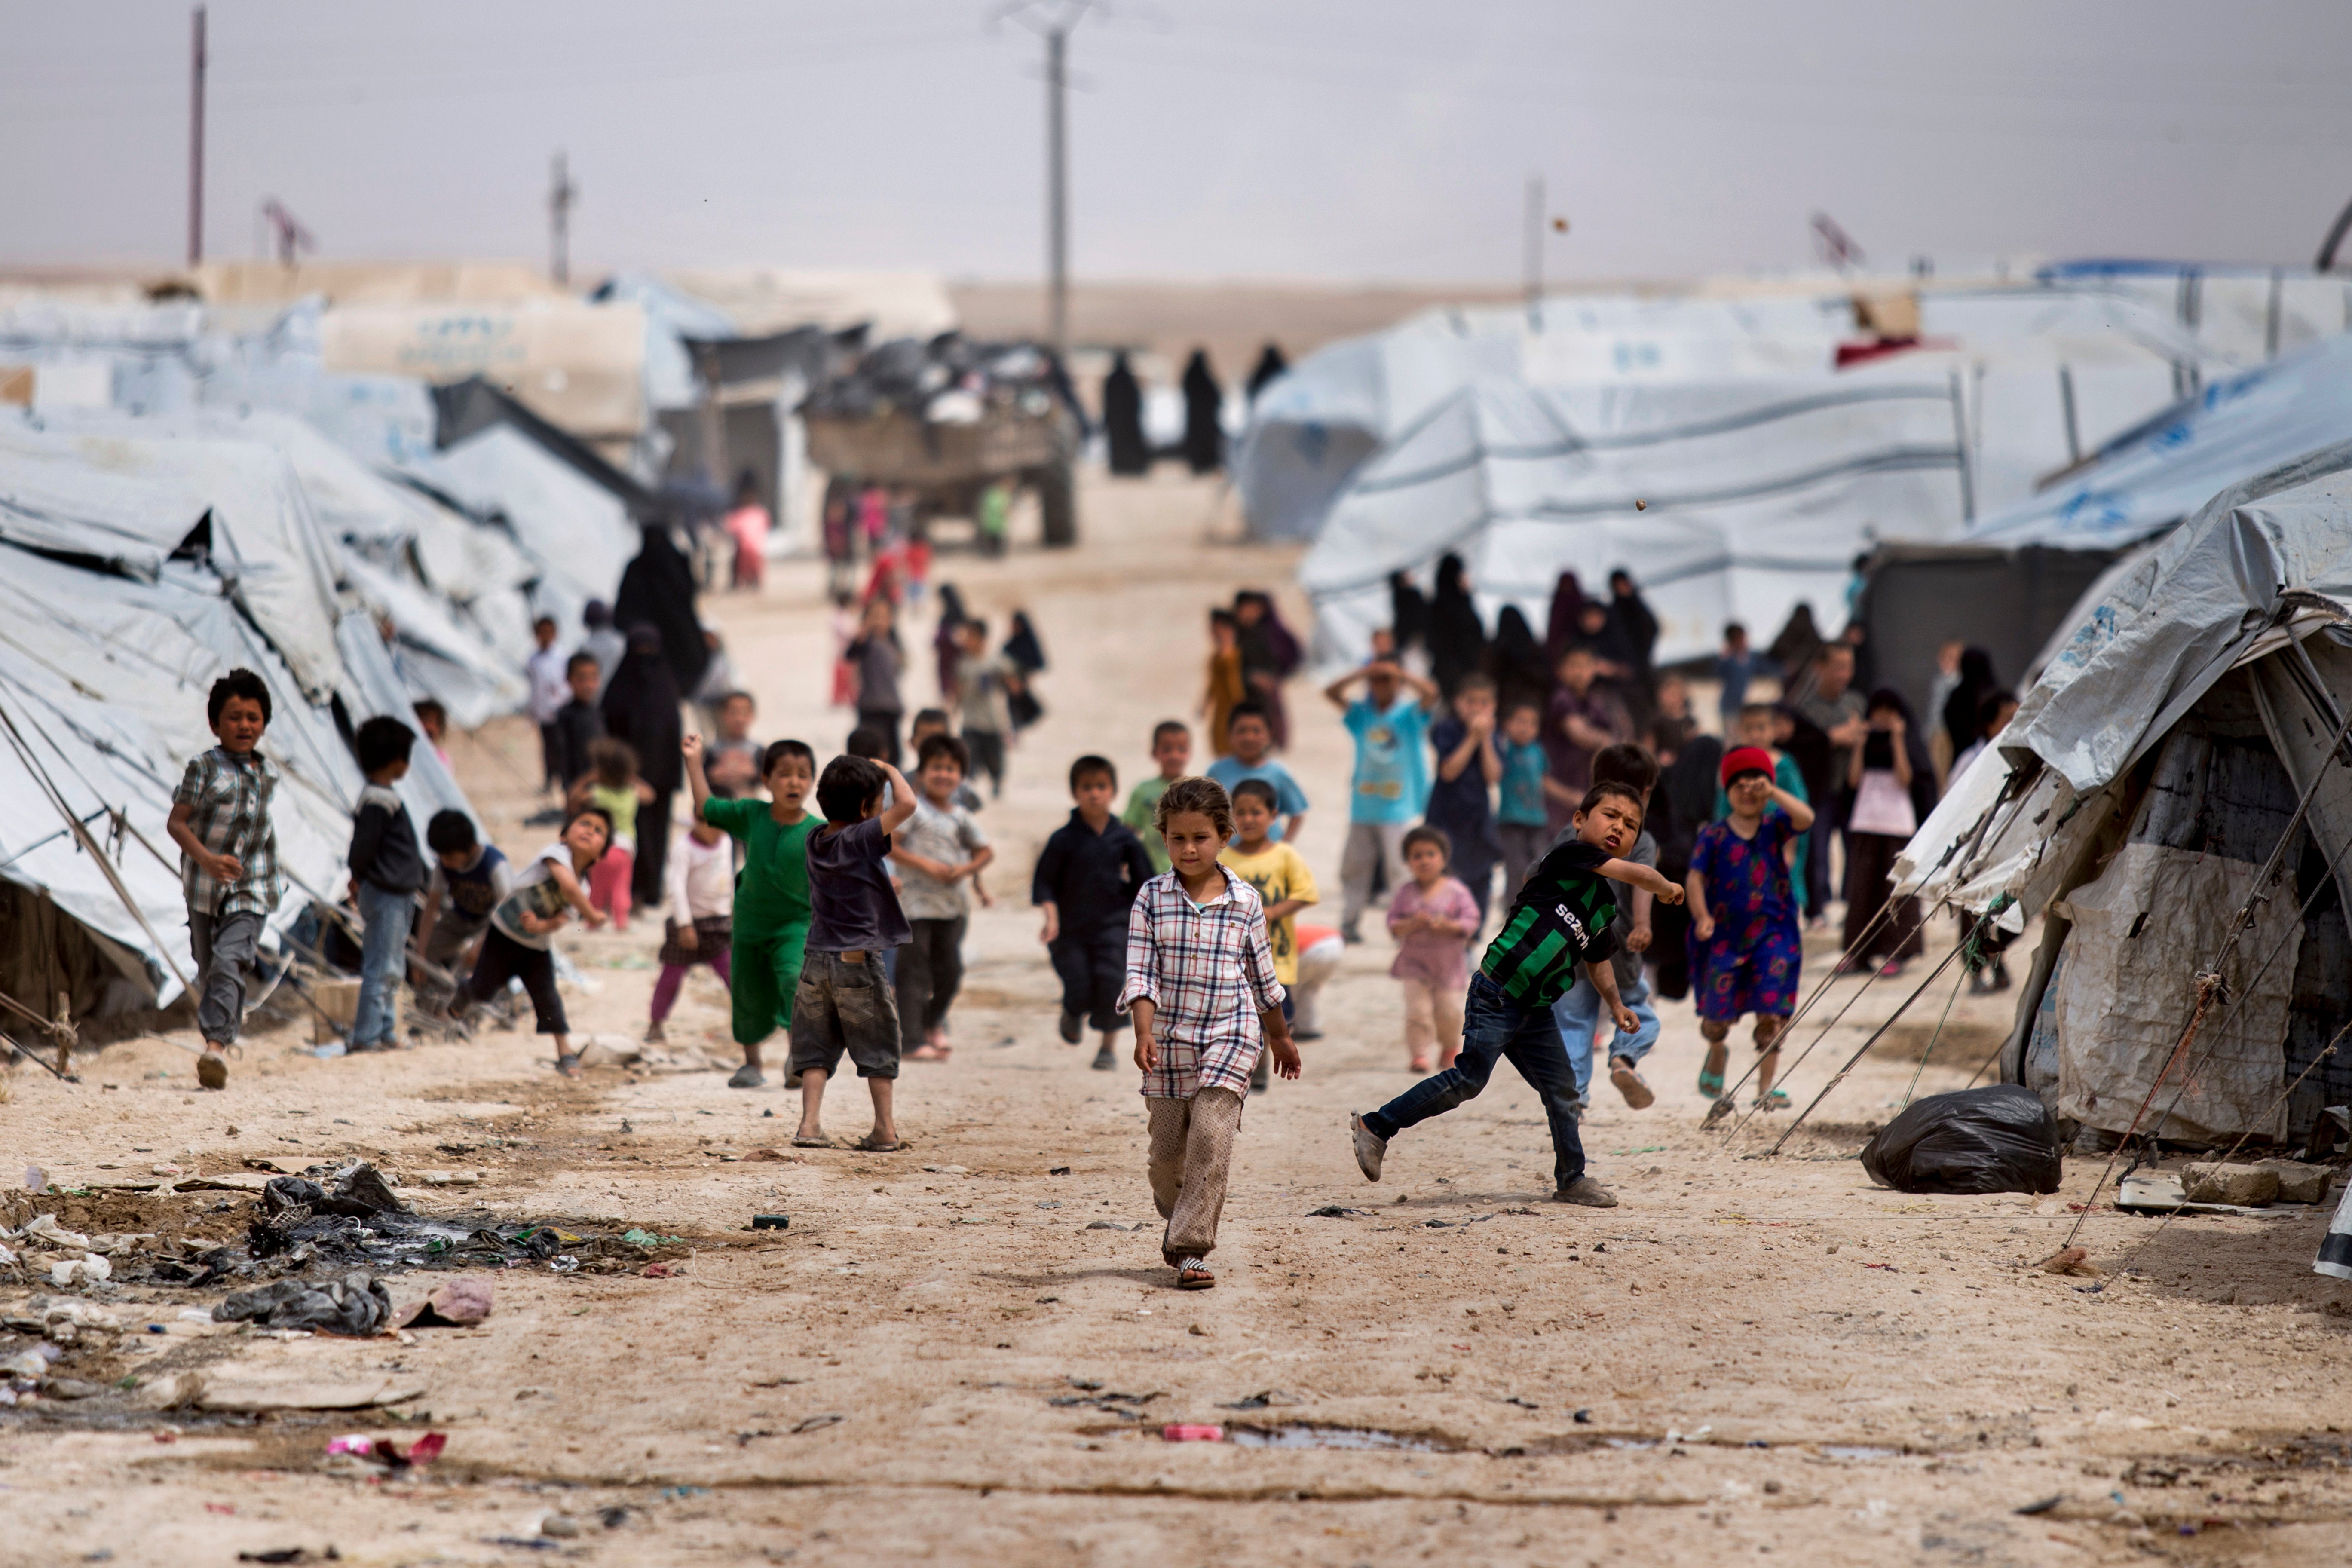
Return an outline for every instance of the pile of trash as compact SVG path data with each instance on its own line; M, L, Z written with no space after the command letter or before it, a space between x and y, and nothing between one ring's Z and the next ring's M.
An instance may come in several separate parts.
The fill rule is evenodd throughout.
M986 344L950 331L928 341L907 338L888 341L868 351L846 371L816 388L802 406L802 414L854 420L899 413L932 424L975 424L991 413L1014 413L1033 418L1047 416L1057 400L1076 412L1076 395L1059 364L1043 349L1028 343Z

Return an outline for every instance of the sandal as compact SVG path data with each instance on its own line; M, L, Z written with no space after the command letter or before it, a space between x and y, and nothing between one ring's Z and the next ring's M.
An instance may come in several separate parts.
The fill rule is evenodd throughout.
M882 1153L902 1152L910 1146L904 1139L885 1142L877 1139L870 1132L849 1146L855 1150L871 1153Z
M555 1068L561 1075L576 1079L582 1076L579 1052L560 1054L555 1062Z
M1630 1108L1637 1110L1647 1109L1654 1100L1654 1093L1641 1076L1633 1063L1627 1058L1618 1058L1611 1061L1610 1079Z
M1181 1289L1203 1289L1214 1288L1215 1277L1203 1260L1198 1258L1185 1258L1177 1264L1177 1287Z
M1723 1072L1702 1070L1697 1079L1697 1089L1700 1096L1711 1101L1719 1100L1723 1096L1725 1085Z
M1772 1111L1784 1110L1790 1108L1792 1102L1784 1090L1775 1089L1757 1099L1756 1107L1759 1110Z
M829 1149L837 1146L828 1135L818 1134L795 1134L791 1141L793 1148Z
M226 1089L228 1077L226 1057L223 1053L208 1051L201 1056L197 1066L197 1074L200 1089L217 1091Z

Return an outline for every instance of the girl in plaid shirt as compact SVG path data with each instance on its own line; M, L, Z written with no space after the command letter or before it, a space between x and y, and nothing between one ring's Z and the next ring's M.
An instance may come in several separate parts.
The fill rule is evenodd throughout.
M1167 1223L1162 1249L1181 1289L1209 1289L1216 1282L1204 1258L1214 1248L1231 1158L1253 1068L1262 1048L1271 1048L1277 1072L1297 1079L1301 1062L1281 1011L1285 992L1276 977L1262 904L1250 884L1218 863L1218 855L1234 831L1231 805L1223 789L1211 779L1192 777L1171 783L1155 807L1155 820L1173 868L1146 882L1129 913L1126 979L1118 1005L1133 1016L1150 1128L1149 1177L1157 1208Z

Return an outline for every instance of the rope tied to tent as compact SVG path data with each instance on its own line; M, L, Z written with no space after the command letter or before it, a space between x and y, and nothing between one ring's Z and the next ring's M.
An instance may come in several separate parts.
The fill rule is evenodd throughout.
M2085 1199L2063 1247L2072 1247L2092 1211L2096 1195L2114 1171L2116 1163L2134 1136L2165 1079L2187 1055L2211 1005L2223 988L2222 977L2216 970L2205 970L2196 976L2196 1005L2179 1040L2158 1071L2130 1123Z

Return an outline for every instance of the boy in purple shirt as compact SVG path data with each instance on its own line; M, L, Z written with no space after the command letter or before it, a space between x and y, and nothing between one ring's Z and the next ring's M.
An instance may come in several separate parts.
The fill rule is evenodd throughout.
M805 856L812 911L803 962L793 1003L787 1085L802 1089L803 1107L795 1147L832 1147L820 1124L824 1087L845 1051L869 1087L874 1107L874 1129L853 1147L872 1153L902 1150L893 1117L893 1087L899 1069L899 1021L884 961L887 952L908 943L911 932L886 866L893 832L914 815L919 796L898 769L887 762L841 755L826 765L815 791L824 823L806 839ZM880 798L887 780L894 804L883 810Z

